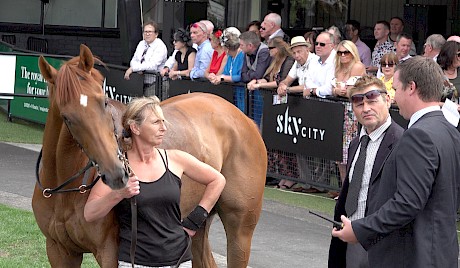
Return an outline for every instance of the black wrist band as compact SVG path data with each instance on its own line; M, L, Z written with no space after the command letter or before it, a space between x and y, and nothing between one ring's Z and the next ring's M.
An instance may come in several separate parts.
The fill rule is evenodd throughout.
M202 207L198 205L187 217L183 220L182 225L187 228L195 231L199 229L208 217L208 212Z

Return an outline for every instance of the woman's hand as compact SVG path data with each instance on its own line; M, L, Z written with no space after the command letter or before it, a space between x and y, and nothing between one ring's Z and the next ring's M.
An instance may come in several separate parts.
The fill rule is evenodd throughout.
M140 193L140 188L138 176L134 175L130 177L129 177L128 181L125 187L119 190L114 191L121 197L124 198L130 198Z

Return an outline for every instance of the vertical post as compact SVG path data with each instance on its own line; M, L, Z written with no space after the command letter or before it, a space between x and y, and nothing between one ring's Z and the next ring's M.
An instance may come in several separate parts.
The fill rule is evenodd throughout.
M8 122L12 122L11 110L10 105L11 99L8 99L7 102L7 113L8 115L7 120Z

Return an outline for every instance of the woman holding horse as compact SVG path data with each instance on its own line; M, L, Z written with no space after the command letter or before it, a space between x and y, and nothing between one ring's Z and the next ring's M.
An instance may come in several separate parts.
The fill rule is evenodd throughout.
M123 129L123 137L122 144L131 169L133 173L124 188L119 190L113 190L100 181L92 189L84 209L85 219L91 222L102 218L114 207L120 227L119 267L131 267L130 262L131 230L132 226L130 204L129 198L135 197L137 204L137 215L138 229L134 264L151 267L166 266L177 267L191 267L191 253L188 236L193 236L200 227L217 201L225 185L225 179L223 175L210 166L200 161L188 153L178 150L165 150L159 148L167 129L166 122L157 96L136 99L130 102L122 119ZM206 186L204 193L198 206L181 223L181 212L179 207L182 175L186 175L193 180Z

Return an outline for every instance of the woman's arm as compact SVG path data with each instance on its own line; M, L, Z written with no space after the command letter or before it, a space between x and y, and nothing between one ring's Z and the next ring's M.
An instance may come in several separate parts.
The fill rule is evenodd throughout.
M168 155L171 161L169 167L172 172L181 178L183 173L191 179L206 186L205 191L199 203L199 205L205 209L209 213L212 209L217 201L225 185L225 177L215 169L207 164L200 161L193 156L185 152L177 150L168 150Z
M217 73L215 74L218 76L220 76L223 72L225 66L228 59L228 55L226 53L224 57L225 58L223 58L219 69Z
M109 213L112 208L125 198L129 198L135 195L139 194L139 182L137 176L131 176L128 181L127 185L123 188L119 190L113 190L105 184L100 180L95 185L91 190L88 198L84 208L84 217L87 222L91 222L100 219L104 217Z

